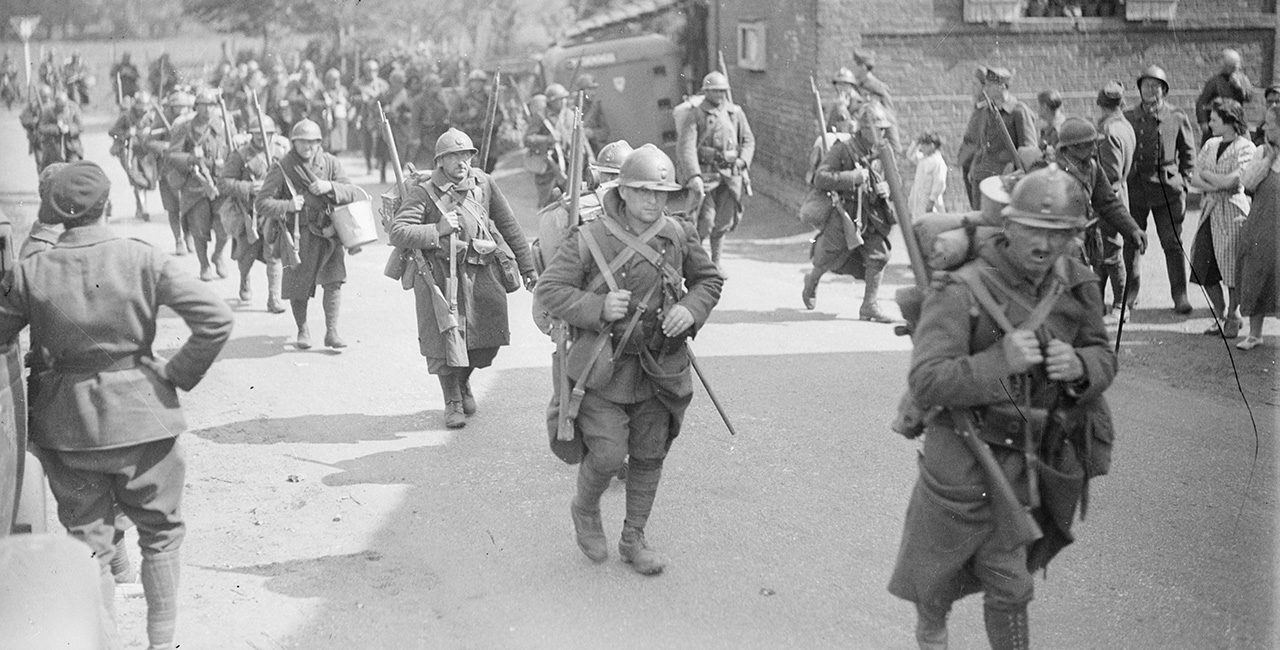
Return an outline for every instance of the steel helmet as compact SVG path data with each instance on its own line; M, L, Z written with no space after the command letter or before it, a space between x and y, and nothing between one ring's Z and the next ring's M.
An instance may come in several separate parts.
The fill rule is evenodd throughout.
M465 133L455 128L450 128L438 137L435 146L435 151L434 156L436 159L447 154L462 151L467 151L474 155L478 151L474 146L471 138Z
M653 144L646 144L628 155L620 166L618 182L620 186L670 192L681 190L681 186L675 182L675 174L674 165L669 157Z
M313 140L318 141L322 139L322 135L319 125L315 122L309 119L303 119L295 124L292 128L290 135L290 141L303 140Z
M210 88L206 88L199 91L195 98L194 103L196 105L218 105L220 98L220 94L217 89Z
M562 84L556 83L552 83L545 89L544 94L548 102L550 102L569 97L570 95L569 91Z
M887 110L878 102L873 101L864 105L858 114L857 118L859 126L868 126L878 128L887 128L893 125L889 118Z
M1001 212L1006 220L1038 228L1062 230L1084 228L1087 224L1087 210L1089 201L1082 184L1055 164L1051 164L1047 167L1030 172L1017 182L1010 194L1010 203Z
M274 120L269 116L263 115L260 129L259 122L256 118L251 121L249 126L251 135L257 135L260 131L264 131L268 134L273 134L279 132Z
M844 83L853 86L857 85L857 80L853 72L848 67L841 67L831 81L832 85Z
M1146 68L1138 77L1137 82L1140 87L1142 80L1149 78L1158 80L1163 84L1166 94L1170 87L1166 73L1161 67L1153 64Z
M474 69L468 75L467 80L468 82L475 81L487 82L489 78L488 74L483 69Z
M718 71L714 71L707 74L703 79L701 89L702 91L715 90L722 90L726 91L730 90L728 78L722 73Z
M1097 130L1089 121L1078 117L1068 117L1058 129L1058 139L1057 146L1062 147L1095 142L1098 137Z
M620 140L609 143L601 149L591 167L597 171L616 174L620 172L621 165L634 150L632 146L625 140Z
M164 106L175 107L190 107L194 106L195 100L194 96L182 91L176 91L167 96L164 102Z

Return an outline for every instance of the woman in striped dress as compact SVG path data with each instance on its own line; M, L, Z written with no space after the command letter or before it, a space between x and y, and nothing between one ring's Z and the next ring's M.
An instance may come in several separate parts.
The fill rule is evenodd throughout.
M1213 134L1199 153L1190 184L1204 192L1201 217L1191 252L1192 281L1203 286L1209 297L1216 322L1203 333L1213 335L1221 333L1229 338L1238 337L1242 323L1238 311L1239 297L1235 289L1237 251L1240 231L1250 208L1250 201L1240 180L1241 172L1252 159L1256 146L1243 136L1247 131L1243 108L1240 103L1230 99L1219 99L1214 102L1210 110L1209 126ZM1228 300L1224 306L1223 283L1227 286Z

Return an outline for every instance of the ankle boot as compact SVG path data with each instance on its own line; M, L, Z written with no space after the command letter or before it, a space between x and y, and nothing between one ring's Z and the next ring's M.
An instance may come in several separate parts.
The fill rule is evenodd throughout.
M632 565L633 570L643 575L658 575L664 570L667 563L666 557L648 546L642 530L627 527L623 530L618 548L620 556L625 563Z
M253 259L245 255L246 259L237 260L240 279L238 298L243 303L251 302L252 298L252 293L250 283L250 274L253 262Z
M339 349L347 347L347 345L339 335L337 330L341 300L341 289L340 285L331 287L325 287L322 302L325 318L326 327L325 344L328 348Z
M266 268L268 287L268 295L267 308L268 312L275 314L282 313L286 310L282 303L281 298L282 273L283 269L282 264L279 260L271 260L266 263Z
M634 570L645 575L655 575L663 570L667 562L665 557L648 546L644 538L643 530L652 509L662 469L662 460L649 460L632 457L627 460L629 466L626 484L626 512L623 534L619 544L619 552L624 562L632 564Z
M823 272L816 267L809 272L805 274L802 292L802 301L806 309L813 310L816 308L816 291Z
M864 295L859 312L859 319L879 323L891 323L895 321L880 308L878 301L878 292L883 276L883 269L874 271L868 268L865 274L865 282Z
M1027 610L1027 605L1017 606L998 606L984 605L984 620L987 634L992 650L1029 650L1030 646L1029 635L1029 622Z
M460 373L458 379L461 397L462 406L464 414L469 416L475 414L477 410L477 404L469 382L470 377L474 369L472 368L467 368Z
M224 235L215 234L215 239L214 248L211 257L211 261L219 278L227 278L228 274L226 269L227 261L224 254L227 241Z
M437 376L442 389L445 405L445 426L450 429L456 429L466 427L466 416L463 409L463 402L458 377L451 372L447 372Z
M297 326L297 334L296 347L303 350L310 349L311 345L309 331L307 324L307 316L308 300L304 299L289 300L295 322Z
M723 234L712 234L710 237L710 254L712 261L716 266L722 277L727 277L721 265L721 256L723 241Z
M1192 310L1187 298L1187 270L1181 258L1166 255L1166 265L1169 279L1171 296L1174 302L1173 311L1178 314L1189 314Z
M593 562L600 563L608 558L607 540L603 530L600 508L600 499L609 482L609 474L600 472L585 457L579 466L576 494L570 505L570 515L574 526L576 542L581 551Z
M177 605L177 592L180 570L179 554L177 550L159 553L143 554L141 570L141 580L147 605L147 633L149 641L148 650L169 650L173 648L176 625Z
M215 280L215 276L210 264L208 249L208 242L204 240L195 241L195 253L200 266L199 277L202 281L209 282Z

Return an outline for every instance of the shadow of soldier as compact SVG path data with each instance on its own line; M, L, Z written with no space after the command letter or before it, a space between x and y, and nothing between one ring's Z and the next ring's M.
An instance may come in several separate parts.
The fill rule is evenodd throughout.
M385 441L398 439L408 432L436 429L442 416L440 410L429 410L415 413L385 416L361 414L309 415L281 418L261 417L195 430L191 434L218 444L252 444L307 443L342 444L364 441Z

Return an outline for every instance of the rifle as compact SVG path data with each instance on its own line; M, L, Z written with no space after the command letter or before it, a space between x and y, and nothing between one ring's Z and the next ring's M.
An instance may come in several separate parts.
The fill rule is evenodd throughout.
M232 135L232 128L228 117L227 110L223 97L219 94L219 107L222 121L224 128L224 138L227 149L227 156L234 150ZM270 144L268 142L264 142L264 147Z
M259 132L264 142L264 153L268 166L273 163L271 148L271 141L265 129L264 116L255 90L249 88L249 94L252 101L254 110L258 120Z
M490 100L490 105L486 107L487 113L484 123L484 130L480 164L481 169L487 171L486 167L492 139L492 132L495 126L496 115L497 111L499 86L501 77L501 69L499 66L495 72L494 82Z
M568 202L568 224L571 229L579 225L580 211L580 189L582 174L582 161L584 145L581 102L584 92L578 91L574 110L573 125L569 158ZM571 407L572 384L568 371L568 324L560 321L560 335L557 339L557 357L559 365L558 392L560 419L559 417L556 439L562 441L574 440L575 430L574 421L570 414L576 410Z
M827 192L833 207L842 222L847 247L851 252L865 243L860 233L861 219L855 220L849 215L837 193L833 192ZM828 129L820 93L817 88L813 75L810 75L809 79L815 102L815 106L820 128L820 144L824 159L829 152L829 148L826 137ZM861 199L857 206L861 209Z
M116 91L117 105L122 107L123 103L123 97L122 90L121 77L120 72L115 73L116 85Z
M998 535L1005 541L1007 549L1032 543L1043 536L1042 532L1029 510L1021 504L1011 484L987 443L977 437L972 411L967 408L950 408L956 433L982 468L990 498ZM891 199L896 210L914 277L915 285L899 291L898 301L901 305L908 300L921 300L930 282L929 271L913 227L912 216L907 205L892 145L889 141L880 141L877 145L885 179L890 188ZM1029 463L1026 471L1031 473L1037 470Z
M1007 126L1000 114L999 109L984 89L983 96L987 104L1000 128L1001 137L1002 142L1009 151L1015 163L1024 174L1028 171L1027 167L1018 154L1017 147L1012 138Z
M751 197L754 193L753 186L750 179L749 171L744 168L742 172L743 191L747 197ZM718 63L720 71L725 75L726 81L730 78L722 51L718 51ZM734 104L731 86L729 83L730 88L726 92L726 96L730 104Z

